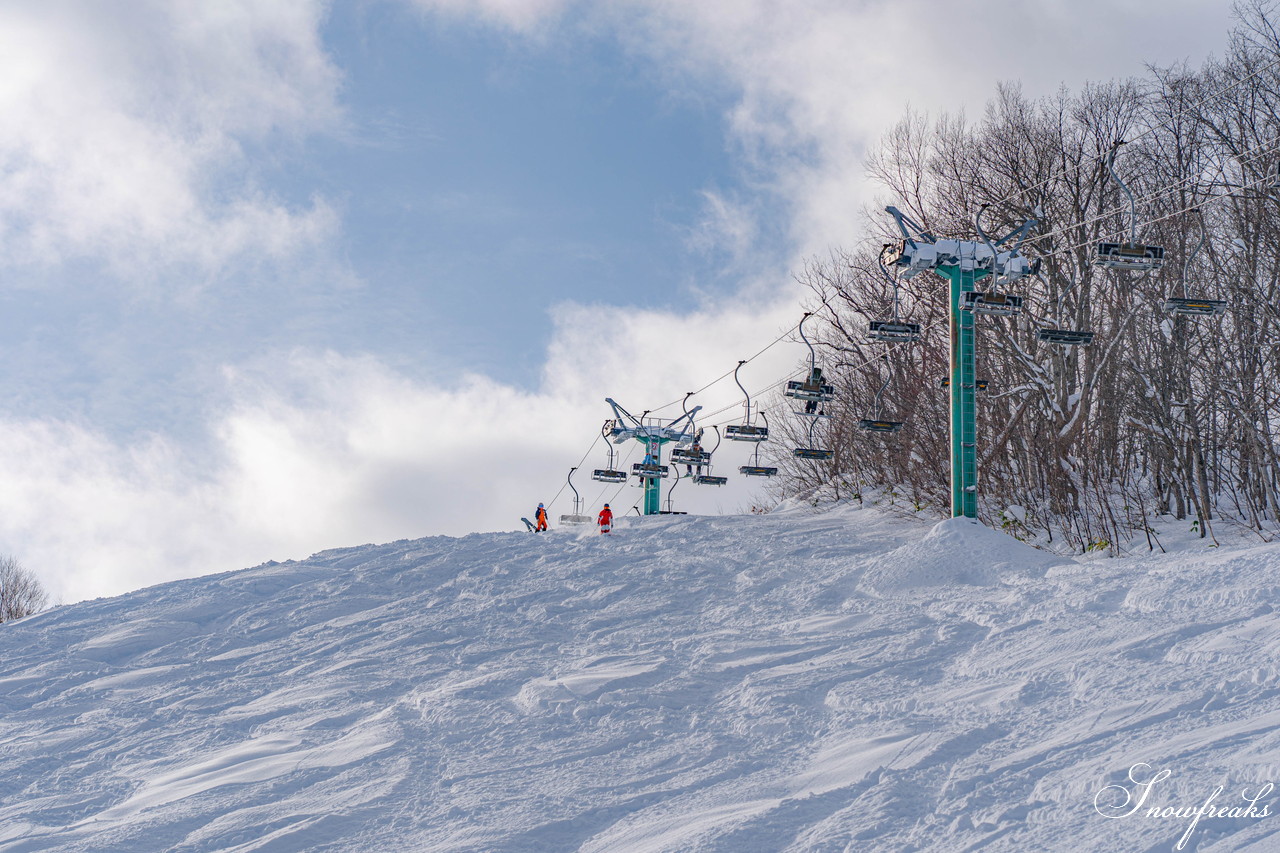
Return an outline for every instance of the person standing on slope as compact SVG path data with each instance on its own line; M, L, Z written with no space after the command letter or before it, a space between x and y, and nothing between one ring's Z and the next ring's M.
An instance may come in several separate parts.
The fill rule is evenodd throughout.
M609 534L611 530L613 516L609 504L606 503L598 516L597 523L600 529L600 534Z
M548 517L547 512L543 504L539 503L538 507L535 514L535 532L543 532L548 530Z

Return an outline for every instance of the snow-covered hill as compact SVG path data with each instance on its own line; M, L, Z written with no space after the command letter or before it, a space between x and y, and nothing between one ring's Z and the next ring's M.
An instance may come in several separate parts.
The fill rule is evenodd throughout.
M1172 850L1193 820L1188 814L1224 785L1211 806L1237 810L1199 820L1182 849L1280 851L1280 798L1260 785L1280 778L1280 546L1264 545L1086 562L1053 557L959 520L936 525L853 508L744 517L626 519L612 538L566 530L432 539L326 552L307 560L186 581L58 609L0 629L0 851L734 851Z

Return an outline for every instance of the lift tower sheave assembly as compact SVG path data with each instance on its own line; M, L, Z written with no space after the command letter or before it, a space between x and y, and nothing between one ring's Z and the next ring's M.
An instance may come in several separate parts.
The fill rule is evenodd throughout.
M661 509L660 480L668 475L668 466L661 465L661 448L664 443L690 444L694 437L692 426L693 419L702 406L697 406L679 417L664 424L660 420L634 416L610 398L605 399L612 408L616 417L607 433L616 445L632 439L642 442L646 452L644 461L633 465L633 474L640 478L644 487L644 515L658 515Z
M952 516L977 517L975 371L974 323L978 313L1010 315L1017 312L1021 302L1018 297L996 292L994 287L1035 273L1037 266L1018 253L1019 243L1037 222L1032 219L995 242L986 237L976 216L975 227L983 240L938 239L891 205L886 209L894 218L903 237L902 242L884 255L886 265L899 267L904 278L910 278L922 272L933 271L948 280L950 300L950 425ZM989 276L993 290L983 293L976 291L976 283Z

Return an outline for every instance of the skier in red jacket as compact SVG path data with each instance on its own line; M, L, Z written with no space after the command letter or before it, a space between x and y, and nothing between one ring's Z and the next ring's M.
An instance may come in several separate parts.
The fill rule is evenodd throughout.
M600 534L607 534L611 532L613 514L608 504L606 503L598 516L597 522L600 529Z

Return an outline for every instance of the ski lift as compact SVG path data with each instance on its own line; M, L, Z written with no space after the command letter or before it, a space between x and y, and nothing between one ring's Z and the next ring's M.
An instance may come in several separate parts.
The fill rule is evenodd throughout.
M664 479L668 477L670 471L669 466L652 462L651 457L647 457L646 461L642 462L633 463L632 468L632 475L644 479Z
M768 427L755 425L751 415L751 399L738 377L738 372L743 364L748 363L742 359L735 368L734 373L735 381L745 396L745 418L742 424L728 425L725 430L724 437L736 441L761 442L768 440Z
M675 448L671 454L671 463L677 465L685 465L704 466L710 464L711 454L705 451L696 451L691 449L681 448Z
M624 471L616 469L616 451L609 439L610 432L614 424L614 420L606 420L602 429L602 434L606 440L606 445L609 455L608 467L604 469L595 469L592 474L592 480L608 483L623 483L627 481L629 475Z
M1227 306L1227 301L1196 297L1188 297L1187 278L1191 263L1204 244L1207 234L1202 211L1197 208L1190 211L1198 215L1200 226L1200 239L1183 266L1181 285L1182 297L1171 296L1162 303L1162 309L1174 314L1201 316L1216 316L1225 313Z
M983 204L974 215L974 225L979 235L991 252L990 264L991 268L990 279L992 290L987 292L977 291L966 291L961 294L959 309L978 314L984 314L996 316L1014 316L1020 313L1023 301L1022 297L1010 294L998 292L995 288L999 285L1003 270L996 247L981 226L980 217L982 213L989 205Z
M711 451L706 453L706 464L707 472L698 474L693 477L693 481L695 485L707 485L722 486L727 484L729 478L722 476L715 476L710 473L711 459L721 443L721 437L718 427L713 425L712 427L716 434L716 444Z
M859 421L859 428L865 431L884 433L896 433L904 426L904 422L899 422L880 419L880 407L881 397L891 381L892 372L887 372L885 380L880 387L875 397L875 406L872 418L864 418ZM882 357L887 361L887 353Z
M787 382L783 395L806 402L805 411L800 414L813 415L818 413L818 404L830 401L834 398L834 387L825 383L822 369L816 365L816 350L804 334L803 329L804 322L811 316L811 312L805 312L797 330L810 350L810 368L808 376L803 380L793 380Z
M572 475L577 470L576 466L571 468L567 480L569 487L573 490L574 496L574 509L572 514L562 514L560 517L560 522L570 524L588 524L592 522L592 518L581 513L583 503L578 491L572 482Z
M899 288L896 276L891 275L884 261L885 253L895 248L890 244L886 244L878 257L877 262L883 274L893 287L893 302L892 319L886 320L870 321L868 337L873 340L891 343L907 343L920 340L920 325L915 323L906 323L899 320Z
M965 291L961 295L960 309L978 314L984 314L996 316L1015 316L1020 313L1023 301L1022 297L1014 295L995 292Z
M711 454L701 449L699 442L701 432L697 430L690 417L690 428L692 437L692 444L687 447L677 447L672 450L671 461L674 465L698 466L700 468L710 464ZM687 399L696 392L687 392L682 403L686 416L690 415L687 405Z
M816 420L811 420L809 426L809 447L798 447L793 449L793 454L796 458L812 460L831 460L834 456L834 451L829 449L822 449L817 447L814 438L814 428L816 425Z
M975 380L975 387L977 390L984 391L988 389L988 380L983 379ZM946 390L950 385L950 377L944 377L940 380L939 387Z
M1163 264L1164 247L1136 244L1136 202L1132 193L1113 168L1115 153L1124 141L1117 141L1110 150L1106 162L1106 167L1112 178L1121 188L1129 199L1131 211L1130 224L1130 238L1128 243L1099 242L1093 264L1104 268L1131 271L1151 271L1159 268Z
M778 468L770 466L760 466L758 457L760 446L758 442L755 447L753 458L753 464L738 467L741 475L753 477L772 477L778 475ZM763 411L759 413L765 421L765 426L764 428L767 432L767 417ZM726 437L728 437L728 429L726 429Z
M1040 328L1037 333L1037 339L1043 342L1066 346L1080 345L1085 346L1089 345L1096 334L1091 331L1060 329L1056 328Z
M673 481L671 487L669 488L666 503L666 509L658 511L660 515L686 515L689 513L682 511L675 511L673 508L672 496L674 491L681 479L677 476Z

